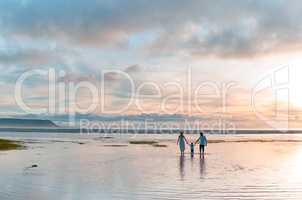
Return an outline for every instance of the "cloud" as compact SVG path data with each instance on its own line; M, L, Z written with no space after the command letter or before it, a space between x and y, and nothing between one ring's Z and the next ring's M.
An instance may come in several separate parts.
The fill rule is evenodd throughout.
M183 51L193 55L212 55L222 57L246 57L274 51L283 48L287 50L292 46L302 42L302 26L300 22L300 12L302 5L299 1L263 1L259 0L253 1L232 1L224 0L216 2L195 0L181 1L144 1L134 0L130 1L124 0L103 1L91 0L87 1L75 0L55 0L51 1L41 0L22 1L16 0L2 0L0 4L0 25L2 33L14 37L22 36L44 38L57 41L70 42L79 45L89 45L101 47L113 46L118 47L128 46L129 38L137 33L148 32L158 32L151 47L157 47L155 52L148 48L145 50L160 54L164 50L171 52Z
M239 84L250 82L259 77L252 70L263 73L265 65L270 65L277 63L289 63L287 57L282 60L270 60L265 63L250 60L234 62L225 58L250 58L279 52L302 51L302 25L300 21L302 4L299 0L290 1L280 0L255 0L251 1L243 0L234 1L228 0L211 1L201 0L175 0L171 1L161 0L113 0L109 1L101 0L51 0L1 0L0 5L0 69L3 70L0 81L6 88L6 84L16 80L19 75L28 69L53 67L65 71L66 76L58 78L58 81L73 82L89 81L96 84L100 79L99 75L103 69L110 69L121 70L130 75L136 86L148 81L156 83L162 87L163 98L175 93L171 88L165 88L163 83L171 81L179 82L182 86L186 84L184 68L190 66L198 68L193 75L197 80L210 80L222 82L229 79L243 81ZM131 96L132 92L129 80L121 74L108 73L104 76L106 83L106 96L113 105L124 104ZM231 101L230 106L231 112L237 114L248 113L248 100L247 96L236 90L237 95ZM147 97L158 94L156 88L147 85L141 91L141 95L134 96L140 100L151 100L145 104L152 110L159 99L152 99ZM28 93L38 93L46 91L46 85L42 86L41 81L33 79L28 81ZM207 108L214 113L219 107L219 101L202 99L201 103L206 103ZM169 103L173 106L178 105L180 101L176 98ZM33 90L33 85L41 85L40 90ZM186 106L192 102L185 101ZM157 70L151 71L154 66ZM222 70L228 67L229 71ZM132 112L130 108L126 112Z
M126 73L135 73L140 72L144 69L140 66L138 65L132 65L128 67L124 70Z
M74 83L87 82L92 83L97 81L98 79L98 77L96 75L92 74L83 74L85 75L81 74L69 73L62 76L61 76L57 78L57 82L59 82L70 83L70 82Z
M3 0L0 4L0 24L2 33L14 36L42 37L54 40L71 42L80 45L89 45L103 47L113 46L120 47L127 45L130 36L134 34L149 31L156 31L160 33L151 46L156 47L157 50L163 49L170 52L185 51L190 54L197 55L213 55L225 57L238 57L254 55L272 51L277 47L282 48L302 42L302 26L300 22L302 3L296 0L292 1L236 1L236 2L224 0L216 2L191 0L184 2L179 0L173 1L137 1L117 0L109 1L91 0L87 1L73 0L63 1L59 0L47 1L33 0L29 1ZM152 52L152 48L145 50Z
M48 64L50 60L55 58L54 54L48 51L39 50L33 49L32 50L28 49L26 50L18 49L14 51L0 51L0 63L3 64L8 65L19 64L21 63L25 65L37 65Z

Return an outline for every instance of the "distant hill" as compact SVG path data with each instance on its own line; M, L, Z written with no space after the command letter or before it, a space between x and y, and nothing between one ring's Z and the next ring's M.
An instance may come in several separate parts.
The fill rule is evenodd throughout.
M0 128L53 128L58 127L56 124L49 120L33 119L24 119L6 118L0 118Z

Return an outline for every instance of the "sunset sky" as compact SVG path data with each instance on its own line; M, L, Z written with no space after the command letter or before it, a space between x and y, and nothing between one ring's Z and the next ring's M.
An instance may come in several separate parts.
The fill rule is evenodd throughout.
M198 0L155 0L151 1L139 0L51 0L0 0L0 112L2 116L25 114L31 114L23 110L15 99L15 91L16 83L24 73L39 69L46 72L53 69L56 75L55 81L50 84L56 88L55 107L55 114L69 113L71 107L87 108L93 106L89 113L100 114L137 115L145 113L172 114L179 114L202 117L206 120L225 119L236 122L238 127L248 128L276 126L266 121L289 120L289 128L302 128L302 69L302 44L301 1L269 0L208 1ZM47 108L49 104L49 85L47 76L37 74L26 78L22 86L22 99L31 109ZM99 90L88 90L84 87L78 89L74 99L70 98L70 83L76 85L85 82L95 86ZM59 95L57 88L61 84L67 90ZM91 100L96 91L98 98ZM102 91L101 83L105 84Z

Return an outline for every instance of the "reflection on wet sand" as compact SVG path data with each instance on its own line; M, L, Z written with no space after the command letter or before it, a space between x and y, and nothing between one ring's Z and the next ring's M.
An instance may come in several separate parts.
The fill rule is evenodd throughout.
M194 153L191 153L190 159L191 163L190 161L191 165L191 172L194 168Z
M170 135L162 136L161 143L167 144L167 148L155 148L149 145L128 145L129 140L117 139L111 141L85 140L83 145L64 141L78 141L74 136L70 138L63 135L62 142L48 142L50 138L42 138L37 142L27 143L28 149L20 151L11 151L0 154L0 183L1 187L0 200L5 199L9 200L40 199L50 200L55 199L106 199L110 200L129 199L200 199L209 200L232 199L259 199L302 200L302 194L302 143L252 142L248 143L234 142L214 143L210 145L204 158L200 157L199 153L195 153L192 157L188 151L184 156L176 155L175 141L165 139ZM302 138L302 135L288 135L285 139ZM228 140L238 140L239 135L234 136L228 136ZM147 135L146 139L159 137L157 135ZM122 148L116 148L115 144L127 145ZM269 135L273 141L280 136ZM218 138L222 139L226 136L214 136ZM27 170L23 169L27 167L33 167Z
M198 162L199 168L200 179L201 178L205 177L204 176L205 171L206 167L205 158L204 156L199 156L195 158L194 159L194 154L190 154L190 169L193 173L195 169L196 170L197 170L194 166L194 162ZM180 155L179 160L179 169L180 179L183 180L185 179L186 170L185 168L185 164L186 160L184 155ZM187 162L189 162L189 159L187 159Z
M200 173L200 178L204 178L203 177L205 170L205 157L203 156L201 156L199 161Z
M181 180L184 180L185 175L184 164L185 166L184 162L185 164L184 160L185 156L184 155L180 155L179 163L179 167L180 175Z

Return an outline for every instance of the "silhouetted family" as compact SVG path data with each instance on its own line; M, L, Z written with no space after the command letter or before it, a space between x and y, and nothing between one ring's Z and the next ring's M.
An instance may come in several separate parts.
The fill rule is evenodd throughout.
M178 135L177 145L178 144L180 149L181 155L184 155L186 144L189 145L190 149L191 155L194 155L194 148L197 143L199 144L199 148L200 156L204 156L205 150L205 146L207 146L207 141L206 136L202 133L204 132L200 132L200 136L199 137L194 143L192 142L191 141L190 145L184 134L181 130L179 137Z

